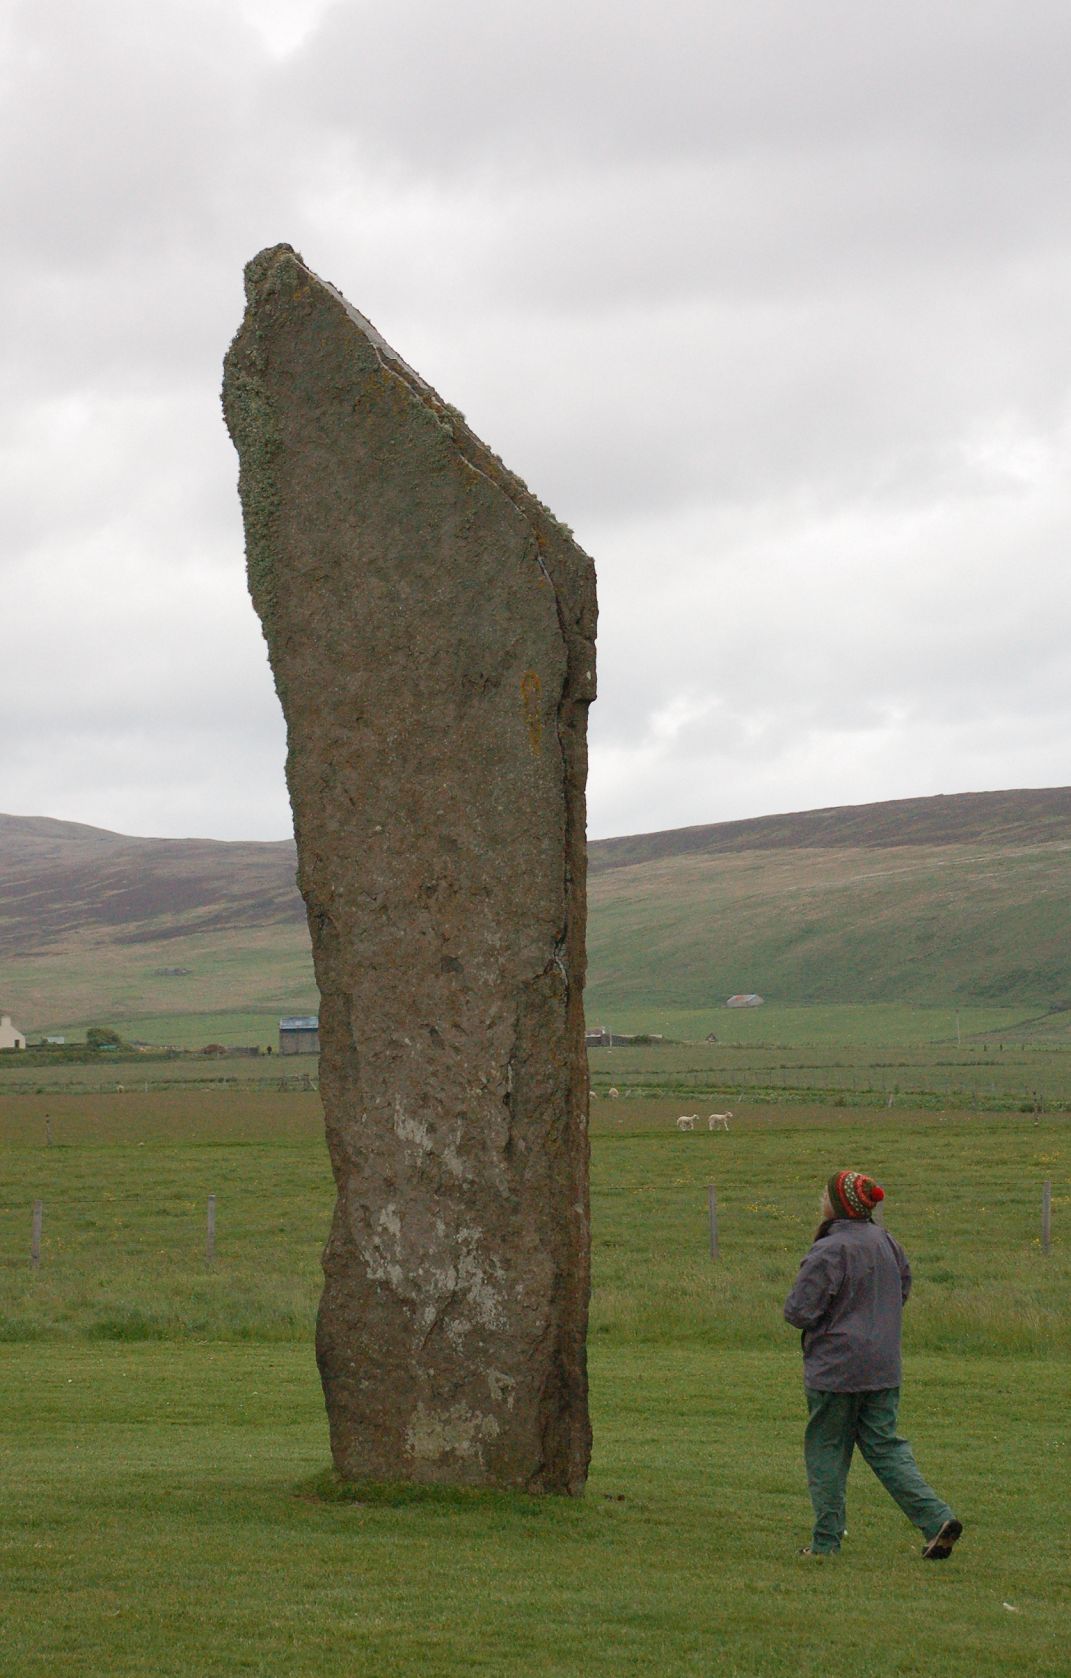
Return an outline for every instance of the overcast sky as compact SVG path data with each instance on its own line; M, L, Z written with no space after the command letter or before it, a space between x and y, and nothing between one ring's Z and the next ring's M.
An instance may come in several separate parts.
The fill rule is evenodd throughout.
M1066 0L660 0L9 0L0 10L0 230L2 237L0 808L145 834L275 838L289 834L281 718L245 583L236 458L219 414L221 359L242 315L242 265L261 247L286 240L344 293L570 526L598 566L600 698L592 713L590 832L597 837L828 805L955 791L1069 783L1069 680L1071 16Z

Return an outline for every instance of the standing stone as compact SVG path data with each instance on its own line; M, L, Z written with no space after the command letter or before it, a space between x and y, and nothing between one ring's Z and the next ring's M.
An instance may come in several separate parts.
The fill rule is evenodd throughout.
M288 779L321 1004L321 1091L337 1195L316 1340L336 1467L344 1478L481 1484L570 1493L582 1490L590 1451L585 1352L589 1272L587 1077L584 1047L586 717L594 691L595 586L592 564L568 533L347 301L285 245L264 251L246 269L247 314L226 359L223 408L239 457L250 591L261 619L288 728Z

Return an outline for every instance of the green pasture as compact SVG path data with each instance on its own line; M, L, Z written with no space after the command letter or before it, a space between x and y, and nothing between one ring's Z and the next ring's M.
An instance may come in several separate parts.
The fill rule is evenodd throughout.
M592 1128L594 1271L590 1352L595 1455L583 1500L386 1490L351 1501L331 1481L310 1335L332 1194L316 1094L222 1090L0 1097L0 1316L5 1395L0 1417L1 1670L35 1678L198 1678L219 1672L279 1678L469 1674L782 1678L1061 1675L1067 1671L1068 1532L1062 1495L1068 1448L1071 1139L1064 1116L742 1105L727 1133L678 1132L672 1097L596 1102ZM910 1251L917 1279L907 1318L904 1423L925 1470L967 1523L965 1540L945 1567L923 1564L917 1537L860 1464L852 1473L846 1550L829 1564L800 1560L810 1517L799 1452L802 1408L797 1340L779 1310L812 1232L821 1180L847 1163L875 1172L887 1187L887 1222ZM1053 1183L1053 1250L1040 1252L1042 1180ZM708 1256L707 1183L717 1185L720 1260ZM41 1269L29 1269L33 1200L44 1202ZM205 1204L216 1195L216 1260L205 1262Z
M728 1009L719 998L706 1008L671 1008L654 1001L648 1006L633 1003L603 1007L589 995L587 1009L588 1023L625 1034L656 1033L678 1043L700 1043L713 1033L722 1045L904 1047L926 1048L1006 1037L1071 1043L1071 1012L1052 1013L1015 1007L924 1006L905 1003L785 1005L771 1002L757 1009ZM314 992L311 1000L304 994L292 1005L272 1009L159 1013L101 1008L93 1017L48 1026L48 1033L66 1036L69 1045L84 1040L87 1026L104 1024L115 1027L127 1041L194 1051L213 1043L277 1048L279 1017L285 1013L316 1013L319 1005Z
M316 1013L320 1004L315 992L311 1001L304 993L297 1004L260 1011L229 1011L217 1013L184 1013L132 1016L123 1020L122 1031L126 1039L156 1046L174 1046L181 1049L198 1049L213 1043L229 1046L258 1046L262 1051L270 1045L273 1051L277 1050L279 1019L284 1014Z
M924 1006L904 1003L786 1005L768 1002L758 1008L727 1008L723 1002L705 1009L670 1008L653 1003L648 1007L633 1005L602 1008L589 996L585 996L589 1028L603 1027L623 1034L657 1033L672 1041L699 1044L712 1033L722 1045L744 1046L881 1047L897 1046L927 1048L1022 1033L1033 1036L1059 1025L1059 1035L1071 1040L1071 1013L1051 1015L1017 1007Z
M317 1011L318 1004L307 931L301 922L286 923L217 932L191 930L183 935L152 936L151 927L139 928L139 936L122 940L86 934L24 954L5 954L3 965L4 1007L13 1010L26 1034L83 1037L88 1025L116 1026L127 1037L161 1045L197 1048L207 1043L264 1044L276 1041L279 1016Z
M1000 1345L1039 1357L1071 1350L1059 1229L1071 1189L1071 1139L1064 1115L976 1116L908 1111L868 1115L804 1105L741 1107L729 1132L678 1132L679 1103L653 1098L596 1102L593 1117L593 1216L598 1237L591 1333L635 1340L707 1340L769 1349L784 1343L778 1314L783 1282L810 1240L820 1185L839 1164L862 1164L889 1187L890 1219L914 1255L918 1280L911 1327L920 1348L940 1350L950 1342L979 1354ZM173 1090L142 1095L24 1097L0 1102L4 1174L0 1213L0 1336L6 1339L88 1336L97 1339L307 1339L320 1286L319 1259L333 1200L316 1094ZM1058 1252L1039 1264L1039 1204L1043 1180L1052 1181ZM707 1262L707 1182L718 1186L722 1263ZM44 1204L42 1267L35 1277L26 1264L32 1203ZM216 1261L204 1264L206 1205L216 1195ZM942 1229L935 1233L928 1176L941 1172ZM1000 1254L999 1275L990 1262L990 1247Z
M743 992L813 1004L872 1003L1036 1007L1071 999L1071 898L1067 890L1068 843L952 843L758 849L645 857L623 867L605 867L596 846L591 854L588 1001L594 1014L659 1005L690 1009Z
M283 1014L317 1013L319 1003L315 994L311 1001L304 995L296 1006L255 1011L246 1010L207 1012L148 1014L118 1009L88 1021L66 1022L48 1028L48 1034L65 1036L69 1045L84 1040L87 1025L103 1024L115 1027L126 1041L147 1044L157 1048L200 1049L209 1044L277 1049L279 1020Z
M711 1044L597 1048L588 1053L593 1093L602 1097L612 1088L634 1097L675 1093L690 1112L705 1104L734 1109L741 1102L823 1101L838 1106L896 1108L922 1106L991 1111L1006 1109L1071 1108L1071 1043L1003 1041L995 1037L984 1043L876 1048L847 1044L835 1047Z
M0 1066L0 1101L5 1094L13 1096L77 1093L88 1096L120 1093L133 1096L174 1088L185 1089L189 1094L221 1088L266 1091L315 1087L318 1075L318 1058L312 1055L246 1057L237 1055L170 1054L133 1051L54 1059L35 1052L5 1055Z
M270 1678L456 1678L469 1673L515 1678L714 1678L931 1678L1062 1678L1066 1671L1066 1523L1052 1507L1051 1474L1065 1449L1065 1370L1008 1361L914 1357L903 1420L928 1471L967 1517L967 1536L948 1565L922 1564L914 1536L862 1467L854 1469L846 1550L832 1564L809 1563L793 1554L807 1528L799 1449L800 1402L792 1354L597 1345L591 1359L596 1452L587 1493L579 1502L484 1496L394 1497L349 1504L318 1495L324 1454L322 1404L306 1347L87 1345L7 1351L0 1476L6 1605L0 1624L0 1667L35 1678L195 1678L230 1673Z
M1071 1109L1071 1012L1023 1013L1022 1009L943 1009L879 1004L868 1006L766 1007L705 1013L664 1011L589 1017L622 1033L659 1032L666 1041L637 1048L592 1049L588 1057L596 1097L615 1087L636 1096L674 1095L683 1102L735 1108L740 1102L811 1102L856 1107L951 1107L977 1111ZM100 1054L80 1060L11 1053L0 1056L0 1096L69 1092L101 1096L121 1090L128 1095L180 1087L205 1091L221 1087L263 1091L316 1084L316 1057L165 1055L159 1049L135 1054ZM165 1017L159 1022L159 1042L244 1044L277 1042L276 1017L235 1014ZM146 1021L111 1020L129 1039L145 1035Z

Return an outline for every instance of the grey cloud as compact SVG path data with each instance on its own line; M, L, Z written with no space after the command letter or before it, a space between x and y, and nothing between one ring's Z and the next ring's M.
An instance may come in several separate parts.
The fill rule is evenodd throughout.
M577 4L347 4L105 0L91 9L38 0L6 15L0 141L18 164L0 179L5 336L0 408L3 585L25 628L0 661L0 705L18 720L0 806L146 830L275 836L286 827L281 721L243 579L235 461L218 413L220 359L242 311L241 264L261 246L287 238L360 306L577 533L600 567L602 697L593 714L592 831L606 833L873 797L1066 778L1065 660L1070 246L1063 211L1070 117L1064 84L1071 15L1044 0L870 9L839 3Z
M591 0L582 5L552 0L535 9L519 0L502 0L492 9L477 0L458 0L448 8L401 0L390 8L336 3L280 75L302 111L393 156L442 175L462 165L491 174L526 164L534 170L578 159L706 156L803 144L817 152L845 142L858 145L879 136L925 141L929 151L989 149L995 128L1018 150L1038 148L1066 130L1067 114L1059 65L1071 35L1066 9L1054 4L992 0L964 10L912 1L881 13L838 0L800 6L789 0L757 0L745 7L678 0L655 9Z
M132 0L105 0L89 8L55 0L26 0L16 8L2 127L5 156L14 161L0 188L0 213L18 220L21 247L43 277L112 265L116 256L143 257L162 241L174 252L212 231L218 207L212 184L228 175L259 50L256 36L240 24L230 9L202 1L147 7Z

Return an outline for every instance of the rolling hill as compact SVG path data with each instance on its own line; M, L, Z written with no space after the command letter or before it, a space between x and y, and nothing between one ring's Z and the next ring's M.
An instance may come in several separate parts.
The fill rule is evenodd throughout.
M700 1007L735 991L753 991L788 1003L999 1003L1043 1008L1071 997L1071 788L959 795L841 808L605 841L592 851L589 1011L626 1006Z
M734 991L755 991L783 1003L1013 1004L1042 1009L1071 1000L1071 788L955 795L776 816L594 842L590 848L589 1015L614 1009L710 1007ZM133 1024L223 1014L270 1017L317 1006L303 907L294 886L294 844L134 838L52 819L0 816L0 1004L30 1031L104 1021Z
M268 1016L317 1006L304 908L294 883L296 860L293 842L257 843L135 838L64 821L0 815L0 1004L31 1031L81 1024L241 1012Z

